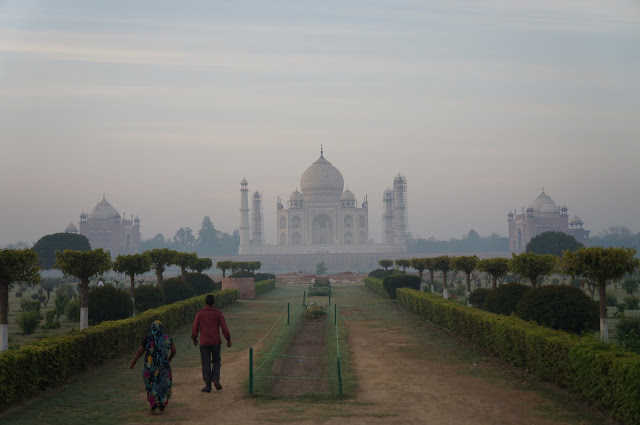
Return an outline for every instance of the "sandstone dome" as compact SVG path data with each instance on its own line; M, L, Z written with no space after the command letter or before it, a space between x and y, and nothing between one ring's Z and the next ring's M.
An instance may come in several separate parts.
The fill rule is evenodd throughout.
M98 203L91 213L88 214L88 219L96 220L94 219L102 220L111 219L116 216L120 217L120 215L114 207L103 197L103 200Z
M321 155L321 157L305 170L301 178L300 185L300 189L305 196L318 194L333 195L339 198L343 192L344 184L344 180L342 175L339 170L335 167Z

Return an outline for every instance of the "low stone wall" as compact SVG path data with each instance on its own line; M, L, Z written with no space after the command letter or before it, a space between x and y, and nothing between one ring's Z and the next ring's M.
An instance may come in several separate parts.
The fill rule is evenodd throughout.
M363 283L366 275L362 274L352 273L341 273L337 274L331 274L327 276L332 283L351 282L356 282Z
M286 274L282 275L276 275L276 284L311 284L314 282L316 275L314 274Z
M222 278L222 290L229 289L237 289L239 294L238 299L255 299L255 285L254 278Z

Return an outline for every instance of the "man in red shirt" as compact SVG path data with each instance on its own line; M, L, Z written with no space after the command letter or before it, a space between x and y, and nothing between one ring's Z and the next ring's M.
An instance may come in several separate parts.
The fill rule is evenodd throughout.
M223 389L219 382L220 378L220 374L221 358L220 354L222 341L221 340L219 330L221 329L224 336L227 341L227 347L232 347L229 331L226 324L225 319L221 311L213 307L215 300L214 295L206 295L205 300L206 306L198 312L192 326L192 337L194 345L198 346L198 333L201 336L200 349L202 368L202 373L205 386L201 391L206 392L210 392L212 382L217 391Z

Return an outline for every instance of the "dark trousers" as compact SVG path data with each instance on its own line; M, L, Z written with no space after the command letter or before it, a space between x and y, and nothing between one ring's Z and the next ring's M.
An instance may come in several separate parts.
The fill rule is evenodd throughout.
M199 345L200 349L202 369L202 376L207 389L211 387L211 381L220 381L220 374L221 358L220 354L221 348L221 344L217 344L213 345Z

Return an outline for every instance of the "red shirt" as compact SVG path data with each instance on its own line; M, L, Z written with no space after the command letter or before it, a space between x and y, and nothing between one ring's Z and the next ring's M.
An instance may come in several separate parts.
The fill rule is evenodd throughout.
M227 341L230 341L230 334L223 315L221 311L211 306L206 306L198 312L192 326L192 334L191 338L195 340L198 338L198 333L200 333L200 345L212 345L221 344L219 329L221 329Z

